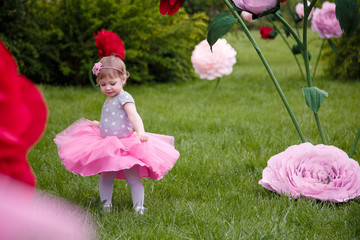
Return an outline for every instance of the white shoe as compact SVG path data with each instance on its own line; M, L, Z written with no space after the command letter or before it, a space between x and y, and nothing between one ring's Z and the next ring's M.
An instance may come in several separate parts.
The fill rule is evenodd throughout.
M136 214L138 214L143 215L146 210L146 208L141 206L138 206L134 208Z
M104 212L110 213L112 208L112 204L110 203L104 203L103 205L102 203L102 208Z

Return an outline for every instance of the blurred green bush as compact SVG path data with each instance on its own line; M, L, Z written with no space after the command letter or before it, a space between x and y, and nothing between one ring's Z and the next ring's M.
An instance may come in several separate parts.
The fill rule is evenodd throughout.
M208 18L205 13L188 14L182 9L176 14L172 16L163 16L159 13L157 1L131 0L114 1L110 0L5 0L0 2L0 38L14 55L17 60L21 72L37 83L44 83L60 85L90 85L88 74L94 63L99 60L93 34L101 29L110 30L118 34L125 44L125 62L131 75L129 83L166 82L186 81L192 79L194 75L190 59L191 54L196 44L206 38L206 33Z
M337 51L335 52L329 47L327 47L324 55L323 59L327 64L325 73L330 77L334 79L360 80L360 26L358 26L357 30L348 36L344 33L342 37L338 39L333 39L333 41L337 47Z

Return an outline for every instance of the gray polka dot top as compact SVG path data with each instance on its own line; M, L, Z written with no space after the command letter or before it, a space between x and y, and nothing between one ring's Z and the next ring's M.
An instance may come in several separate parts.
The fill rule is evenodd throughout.
M116 96L110 100L104 103L102 110L101 118L100 123L100 132L102 137L112 136L116 136L119 138L125 137L127 135L132 131L132 126L123 107L124 104L130 102L135 103L133 98L127 91L122 91Z

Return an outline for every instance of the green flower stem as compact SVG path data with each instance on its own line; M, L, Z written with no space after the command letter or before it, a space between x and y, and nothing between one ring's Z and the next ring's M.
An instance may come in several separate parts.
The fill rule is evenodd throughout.
M327 145L327 143L323 129L321 125L321 124L318 114L314 112L314 115L318 129L322 140L323 144Z
M308 17L308 13L307 0L303 0L304 8L304 14L305 12L303 23L303 39L302 52L304 60L305 66L306 74L308 85L308 87L312 87L312 82L310 73L309 62L309 58L307 46L307 31Z
M292 27L280 16L278 12L274 13L276 14L273 14L278 21L279 21L287 28L291 35L292 35L299 46L299 47L303 48L303 44L298 36L294 31Z
M321 47L320 48L316 62L313 73L312 77L312 81L314 81L315 77L318 64L319 61L321 56L322 50L324 45L325 39L322 39Z
M360 127L359 129L356 136L354 140L354 142L350 151L348 155L351 159L354 154L355 150L355 149L360 137Z
M205 103L216 91L219 85L221 78L217 78L216 84L213 90L204 100Z
M308 87L312 87L312 81L310 72L309 61L309 57L307 45L307 33L308 17L310 13L312 8L316 2L316 0L314 0L308 7L307 2L307 0L303 0L304 9L303 30L303 45L302 50L305 66L307 82L308 82ZM327 144L326 141L324 131L321 124L320 119L317 113L314 113L315 118L316 122L323 144Z
M246 35L252 44L258 54L266 69L278 92L289 114L298 133L302 141L302 142L306 142L306 140L294 115L282 90L279 84L270 67L261 51L253 37L240 16L239 16L238 12L234 9L229 1L230 0L224 0L224 1L227 6L231 11L244 31Z
M301 75L304 80L305 81L306 81L305 76L302 69L299 61L296 55L296 54L293 53L294 58L297 64L300 71ZM287 46L290 50L292 53L292 49L288 42L281 32L281 31L278 30L274 24L275 29L276 29L283 40Z

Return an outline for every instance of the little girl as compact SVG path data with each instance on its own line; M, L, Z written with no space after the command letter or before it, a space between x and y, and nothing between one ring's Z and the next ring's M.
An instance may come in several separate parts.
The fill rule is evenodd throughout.
M87 176L101 173L99 189L102 206L105 211L111 211L112 201L113 182L115 178L126 179L131 191L134 211L143 215L145 209L143 205L144 201L144 188L140 178L145 177L159 180L172 168L179 157L179 153L174 147L174 138L170 136L146 133L141 118L137 112L134 100L130 94L122 89L129 75L123 62L120 58L113 56L103 58L95 64L92 71L97 77L97 81L102 93L108 96L103 106L100 121L90 121L82 118L57 135L54 140L57 145L59 155L67 170L83 176Z

